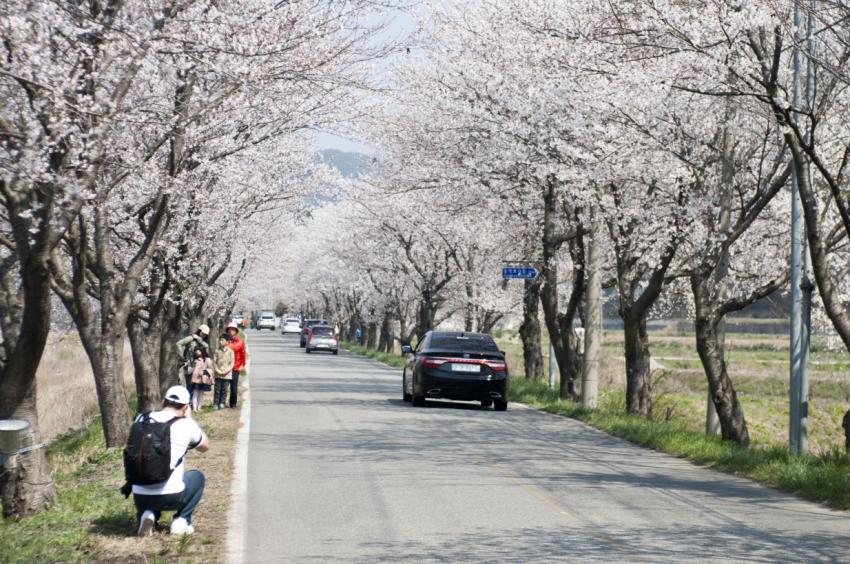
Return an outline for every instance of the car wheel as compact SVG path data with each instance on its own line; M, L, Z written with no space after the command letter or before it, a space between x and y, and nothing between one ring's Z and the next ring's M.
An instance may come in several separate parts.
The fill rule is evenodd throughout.
M335 349L332 351L334 355L338 355L339 354L339 350L337 349Z
M495 411L507 411L508 405L508 401L498 400L497 399L494 403L494 407Z
M402 398L404 402L411 402L412 398L410 393L409 395L406 390L406 372L404 372L403 375L403 379L402 386L403 396Z
M426 401L424 396L420 396L416 395L415 385L415 381L414 379L412 388L411 401L412 405L416 407L423 407Z
M485 408L491 407L493 405L493 401L491 400L481 400L481 406Z

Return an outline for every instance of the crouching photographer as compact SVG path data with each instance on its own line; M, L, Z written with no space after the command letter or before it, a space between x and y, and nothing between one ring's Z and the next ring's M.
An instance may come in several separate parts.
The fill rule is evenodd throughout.
M190 397L189 391L184 386L172 386L165 394L162 410L140 414L133 422L124 455L125 476L127 483L121 491L126 495L132 492L137 512L137 535L144 536L152 534L162 511L175 511L170 528L171 533L177 535L193 534L192 514L200 501L204 492L205 480L204 474L197 470L184 471L184 459L188 450L193 448L205 453L209 448L208 438L191 416Z

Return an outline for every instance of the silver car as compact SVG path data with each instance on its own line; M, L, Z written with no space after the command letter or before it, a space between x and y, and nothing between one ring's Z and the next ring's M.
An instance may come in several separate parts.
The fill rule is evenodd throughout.
M326 325L315 325L310 328L307 336L307 340L305 348L306 353L310 353L314 351L326 351L331 352L336 355L339 352L338 343L339 336L335 334L334 327Z

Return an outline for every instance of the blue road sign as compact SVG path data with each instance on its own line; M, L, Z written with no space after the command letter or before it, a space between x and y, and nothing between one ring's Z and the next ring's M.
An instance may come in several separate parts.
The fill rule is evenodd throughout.
M534 279L537 277L538 273L537 269L533 267L524 267L502 267L502 279Z

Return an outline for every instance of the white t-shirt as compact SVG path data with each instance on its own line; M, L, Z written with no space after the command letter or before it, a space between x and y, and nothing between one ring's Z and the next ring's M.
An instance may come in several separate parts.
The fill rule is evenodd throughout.
M185 417L170 426L171 452L171 467L174 471L166 482L147 486L133 485L132 490L134 494L145 495L164 495L182 492L186 488L183 481L184 471L184 463L183 458L191 445L196 446L201 442L203 434L200 428L194 420ZM158 422L169 422L174 416L173 412L163 411L151 412L151 418Z

